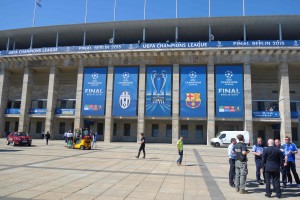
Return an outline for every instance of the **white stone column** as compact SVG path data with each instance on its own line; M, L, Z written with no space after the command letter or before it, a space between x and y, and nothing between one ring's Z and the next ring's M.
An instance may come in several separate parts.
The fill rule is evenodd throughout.
M3 65L2 67L1 65L0 70L0 137L4 137L4 133L5 121L4 112L7 107L7 102L8 98L7 94L8 90L8 86L9 74Z
M179 120L179 83L179 64L173 64L173 73L172 94L172 144L176 144L179 136L180 127Z
M145 89L146 71L146 66L145 64L141 64L139 68L139 82L138 93L139 91L138 98L138 117L137 122L138 120L137 127L137 142L141 141L140 140L140 134L143 133L145 134L145 113Z
M211 56L209 59L209 62L207 66L207 145L210 145L210 140L215 137L215 74L213 58Z
M248 63L244 63L244 104L244 111L245 109L244 116L245 114L244 121L244 130L249 132L250 136L250 140L251 146L253 143L253 130L252 111L252 90L251 83L252 85L251 78L251 65Z
M32 81L32 70L27 66L26 65L24 69L23 82L22 91L21 102L20 115L19 120L19 124L18 131L23 132L21 131L28 132L29 130L29 122L30 120L28 114L31 103L31 89L33 84Z
M83 128L83 120L81 114L82 95L83 81L83 75L84 71L83 60L80 60L79 62L78 69L77 80L76 97L75 114L74 127L74 131L79 128Z
M52 139L55 133L53 131L54 124L55 118L54 120L55 115L55 111L57 103L58 84L59 79L58 78L58 69L56 68L56 64L53 62L51 67L50 68L49 80L48 87L47 104L47 108L45 124L45 132L49 131Z
M104 142L106 143L110 143L112 140L113 127L112 110L112 103L113 85L113 75L114 67L112 66L108 66L107 77L106 97L106 101L105 116L105 121L104 138Z
M291 125L291 119L290 104L289 81L288 64L286 63L281 63L279 66L278 74L279 92L279 110L281 118L280 134L280 138L283 143L284 139L287 135L288 136L292 138Z

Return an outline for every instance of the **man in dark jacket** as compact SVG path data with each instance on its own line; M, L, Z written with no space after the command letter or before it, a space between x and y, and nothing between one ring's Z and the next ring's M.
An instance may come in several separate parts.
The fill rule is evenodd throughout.
M275 192L276 192L276 196L277 198L281 198L280 179L280 168L282 160L282 152L275 146L274 145L274 140L269 138L268 142L268 146L263 152L263 163L265 167L266 188L266 192L265 196L267 197L271 197L272 192L270 188L270 180L272 179Z

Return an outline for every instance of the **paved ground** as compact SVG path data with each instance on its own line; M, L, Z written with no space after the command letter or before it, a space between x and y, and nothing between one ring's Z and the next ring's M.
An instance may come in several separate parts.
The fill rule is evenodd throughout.
M49 146L45 145L43 140L34 140L33 147L19 147L7 146L4 139L0 139L0 199L49 199L53 200L58 199L82 200L95 199L103 200L107 199L116 200L122 199L131 200L141 200L152 199L171 200L224 199L264 199L264 186L257 186L254 181L255 171L253 156L249 156L248 190L252 193L244 195L235 192L228 184L228 161L225 148L217 148L195 145L184 145L184 165L179 167L176 164L177 155L175 146L170 144L147 144L146 148L147 154L146 159L135 159L138 148L136 143L114 143L110 144L98 143L98 148L91 150L81 150L65 149L63 141L49 141ZM294 186L284 190L283 198L292 199L300 199L300 190ZM297 163L299 173L300 159L298 154Z

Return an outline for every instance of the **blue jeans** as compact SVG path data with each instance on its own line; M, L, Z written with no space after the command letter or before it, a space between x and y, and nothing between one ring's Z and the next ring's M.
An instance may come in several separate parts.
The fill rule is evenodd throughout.
M182 163L183 155L183 150L180 150L178 151L179 157L177 161L177 163L181 164Z

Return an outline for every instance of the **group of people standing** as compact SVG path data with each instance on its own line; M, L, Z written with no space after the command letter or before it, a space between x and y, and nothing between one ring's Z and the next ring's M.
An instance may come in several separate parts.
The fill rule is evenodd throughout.
M282 188L286 188L287 185L290 186L292 185L292 178L291 173L292 171L296 184L300 189L300 183L298 174L296 170L295 160L295 156L298 152L295 144L291 142L290 137L285 137L285 144L281 146L281 143L279 139L274 140L270 138L267 142L268 146L264 147L262 138L258 137L257 140L257 144L254 145L252 149L255 159L254 157L256 168L256 180L259 186L260 185L266 184L266 197L271 197L272 192L270 188L271 182L272 180L273 187L277 198L281 198L280 173L282 174ZM234 138L231 139L231 143L228 148L228 152L230 168L229 173L229 182L230 186L235 188L236 192L240 192L242 194L246 194L249 192L245 190L246 186L246 181L248 172L247 163L248 159L247 154L251 152L247 149L247 146L244 142L244 135L238 135L237 138L239 142ZM264 180L261 179L261 175L263 175Z

